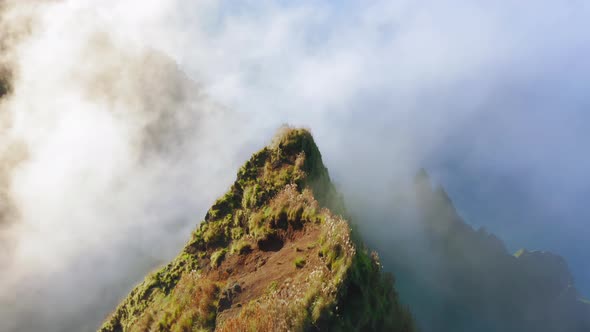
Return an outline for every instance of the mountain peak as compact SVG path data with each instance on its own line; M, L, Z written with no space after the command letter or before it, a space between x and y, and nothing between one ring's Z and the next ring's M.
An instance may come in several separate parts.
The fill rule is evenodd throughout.
M312 136L308 130L283 127L270 145L257 152L239 169L236 180L227 193L215 202L180 254L171 263L149 276L132 291L103 326L101 331L202 330L232 331L317 330L323 329L413 331L413 323L409 314L398 302L392 279L382 273L377 255L369 253L359 240L354 240L350 225L342 216L343 204L331 181Z

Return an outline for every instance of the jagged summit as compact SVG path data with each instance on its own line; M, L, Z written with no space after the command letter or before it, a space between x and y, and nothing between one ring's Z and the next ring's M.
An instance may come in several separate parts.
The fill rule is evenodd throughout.
M391 277L382 274L377 255L368 253L359 240L353 240L350 226L342 216L344 208L322 161L320 153L309 131L302 129L282 128L270 145L257 152L239 169L235 183L211 208L180 254L169 264L150 275L129 294L102 327L100 331L198 331L202 330L235 331L362 330L413 331L411 316L398 302Z

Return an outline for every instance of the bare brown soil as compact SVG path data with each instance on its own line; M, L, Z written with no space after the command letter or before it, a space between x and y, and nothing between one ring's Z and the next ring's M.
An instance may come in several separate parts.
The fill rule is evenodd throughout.
M320 258L318 241L320 236L320 225L309 223L303 229L292 232L288 238L284 240L281 247L269 246L273 249L268 251L268 247L255 245L249 253L228 255L218 268L206 268L203 277L227 285L222 296L220 308L218 313L216 325L220 326L226 319L239 315L242 307L266 294L273 288L278 291L280 297L287 298L291 295L286 293L295 283L304 288L306 279L314 269L325 268L325 265ZM296 259L305 259L305 264L298 268L295 263Z

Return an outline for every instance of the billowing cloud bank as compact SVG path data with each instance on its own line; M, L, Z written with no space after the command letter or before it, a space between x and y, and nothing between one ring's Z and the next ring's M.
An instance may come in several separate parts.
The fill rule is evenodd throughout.
M580 143L587 139L589 98L583 89L590 76L588 31L589 5L580 1L538 1L483 3L467 1L436 2L386 1L322 3L306 1L295 4L267 1L121 1L6 1L2 10L2 65L11 70L12 91L0 105L0 192L2 224L0 235L0 306L1 330L91 331L135 282L156 264L174 255L214 198L229 184L238 164L284 122L311 127L332 172L354 208L361 212L369 196L374 205L387 205L389 189L424 164L459 193L474 190L460 186L484 181L491 189L476 191L484 199L516 188L497 185L505 178L516 178L524 208L552 218L509 218L489 221L489 227L528 245L543 247L525 234L527 229L543 234L588 235L583 204L576 199L587 192L587 159ZM579 278L588 278L588 264L578 263L584 248L565 243L561 237L545 247L569 254ZM480 180L461 183L462 173Z

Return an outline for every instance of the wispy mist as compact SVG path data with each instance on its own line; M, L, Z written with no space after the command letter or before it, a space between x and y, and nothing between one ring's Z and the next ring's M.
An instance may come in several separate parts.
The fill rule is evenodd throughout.
M6 24L16 25L26 18L32 22L30 30L9 47L13 92L2 103L2 114L5 125L2 134L3 177L7 192L2 198L9 214L3 210L0 302L2 306L2 330L55 331L93 330L135 282L150 269L173 256L199 221L200 215L220 191L229 184L238 162L234 153L242 143L236 122L239 118L210 100L199 86L189 79L170 58L158 51L129 39L92 8L71 3L44 3L24 4L17 2L3 13Z
M11 68L13 92L1 102L0 195L2 209L0 295L2 330L91 331L138 280L158 263L166 261L178 251L211 202L229 185L241 161L270 138L275 129L284 122L311 127L329 168L356 215L367 215L368 208L387 208L392 188L425 165L458 199L457 204L470 222L480 223L510 239L509 246L524 244L557 251L569 258L581 285L590 275L583 258L587 249L563 240L572 234L589 234L582 201L571 201L588 191L587 163L583 148L588 136L586 109L590 103L584 88L590 77L588 23L590 6L582 1L539 1L480 3L459 0L442 3L435 1L302 2L244 1L237 4L224 1L8 1L2 11L2 63ZM524 213L516 217L468 209L486 200L501 202L503 189L518 194L509 211L535 210L538 216L556 216L551 220ZM368 237L374 228L371 220L358 220ZM527 236L526 229L542 234L548 245Z

